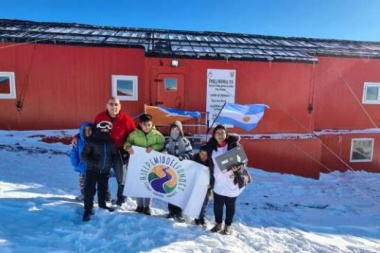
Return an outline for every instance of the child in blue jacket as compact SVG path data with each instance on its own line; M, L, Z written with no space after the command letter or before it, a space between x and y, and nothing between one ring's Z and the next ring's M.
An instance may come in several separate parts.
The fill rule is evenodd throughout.
M73 166L74 166L74 170L79 173L79 181L80 191L81 195L77 196L75 199L79 201L84 201L85 189L86 164L85 166L85 164L81 158L81 154L86 140L92 136L93 130L93 124L90 122L83 122L80 127L79 132L79 136L78 141L76 146L73 146L70 152L70 161Z

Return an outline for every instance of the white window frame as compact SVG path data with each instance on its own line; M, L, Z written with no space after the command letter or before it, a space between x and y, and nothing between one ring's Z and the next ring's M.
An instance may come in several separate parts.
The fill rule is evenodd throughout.
M362 103L365 104L380 104L380 83L372 82L364 82L363 91ZM368 88L372 88L375 87L378 89L378 96L376 100L368 100L367 97L367 90Z
M374 143L374 138L354 138L351 140L350 157L350 162L372 162L373 160ZM355 149L357 149L358 148L354 147L355 142L357 142L359 141L363 142L364 141L369 141L371 142L371 146L370 157L366 159L355 159L353 156Z
M112 96L117 98L122 101L137 101L138 99L138 78L137 76L119 75L112 75ZM120 81L128 81L132 82L132 88L131 86L132 91L131 95L122 95L118 94L118 82Z
M10 90L9 94L4 94L0 93L0 99L15 99L16 97L16 89L15 80L15 76L14 72L0 72L0 76L3 77L7 77L9 78Z

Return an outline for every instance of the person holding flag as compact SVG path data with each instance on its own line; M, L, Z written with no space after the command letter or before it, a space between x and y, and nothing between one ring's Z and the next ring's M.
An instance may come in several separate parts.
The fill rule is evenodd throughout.
M142 114L140 117L140 121L137 129L131 133L129 135L124 145L124 149L130 154L128 155L133 155L134 151L132 145L146 148L146 152L149 153L153 150L159 152L164 148L165 140L164 135L155 128L153 124L152 117L150 114ZM134 212L143 213L147 215L151 215L151 206L152 198L143 198L139 197L136 199L137 203L137 207Z
M165 149L164 151L171 155L178 157L179 160L190 159L193 155L193 151L192 146L190 142L184 135L182 123L179 121L175 121L170 125L169 132L170 136L165 145ZM169 213L167 216L168 219L175 218L181 223L186 222L182 212L182 208L172 204L168 202L168 207Z

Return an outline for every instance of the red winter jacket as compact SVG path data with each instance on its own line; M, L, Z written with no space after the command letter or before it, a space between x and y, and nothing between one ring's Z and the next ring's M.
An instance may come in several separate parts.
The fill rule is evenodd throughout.
M120 111L118 115L114 118L110 117L108 111L105 111L98 114L95 119L94 122L96 124L102 121L108 121L112 122L113 126L112 130L111 131L111 136L114 142L117 149L122 149L123 145L126 140L128 136L132 131L136 130L136 126L135 123L132 118L123 112Z

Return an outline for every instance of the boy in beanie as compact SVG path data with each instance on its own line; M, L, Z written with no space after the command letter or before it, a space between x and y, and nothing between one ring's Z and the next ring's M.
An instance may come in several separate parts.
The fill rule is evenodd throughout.
M149 153L153 150L157 151L161 151L164 147L165 143L165 139L163 135L157 130L154 128L152 120L152 116L148 114L142 114L140 117L140 121L138 127L138 129L134 131L128 136L127 140L124 144L124 149L131 155L135 154L132 146L133 145L146 148L146 152ZM152 198L137 198L137 207L135 211L139 213L143 213L147 215L151 215L151 207L150 209Z
M98 202L98 207L112 212L114 209L106 206L106 200L108 185L108 179L110 170L114 165L118 157L117 156L115 145L111 138L110 133L112 127L112 123L107 121L100 121L96 126L94 135L86 142L81 155L82 160L86 163L86 182L85 189L84 208L83 221L89 221L92 213L94 196L97 188Z
M179 158L179 160L190 159L193 155L193 151L192 146L190 142L184 135L181 121L176 121L170 125L169 134L169 138L165 146L165 150L169 154L175 156ZM178 222L185 222L182 212L181 208L172 204L168 203L168 207L169 213L167 217L168 219L172 218L176 218Z

